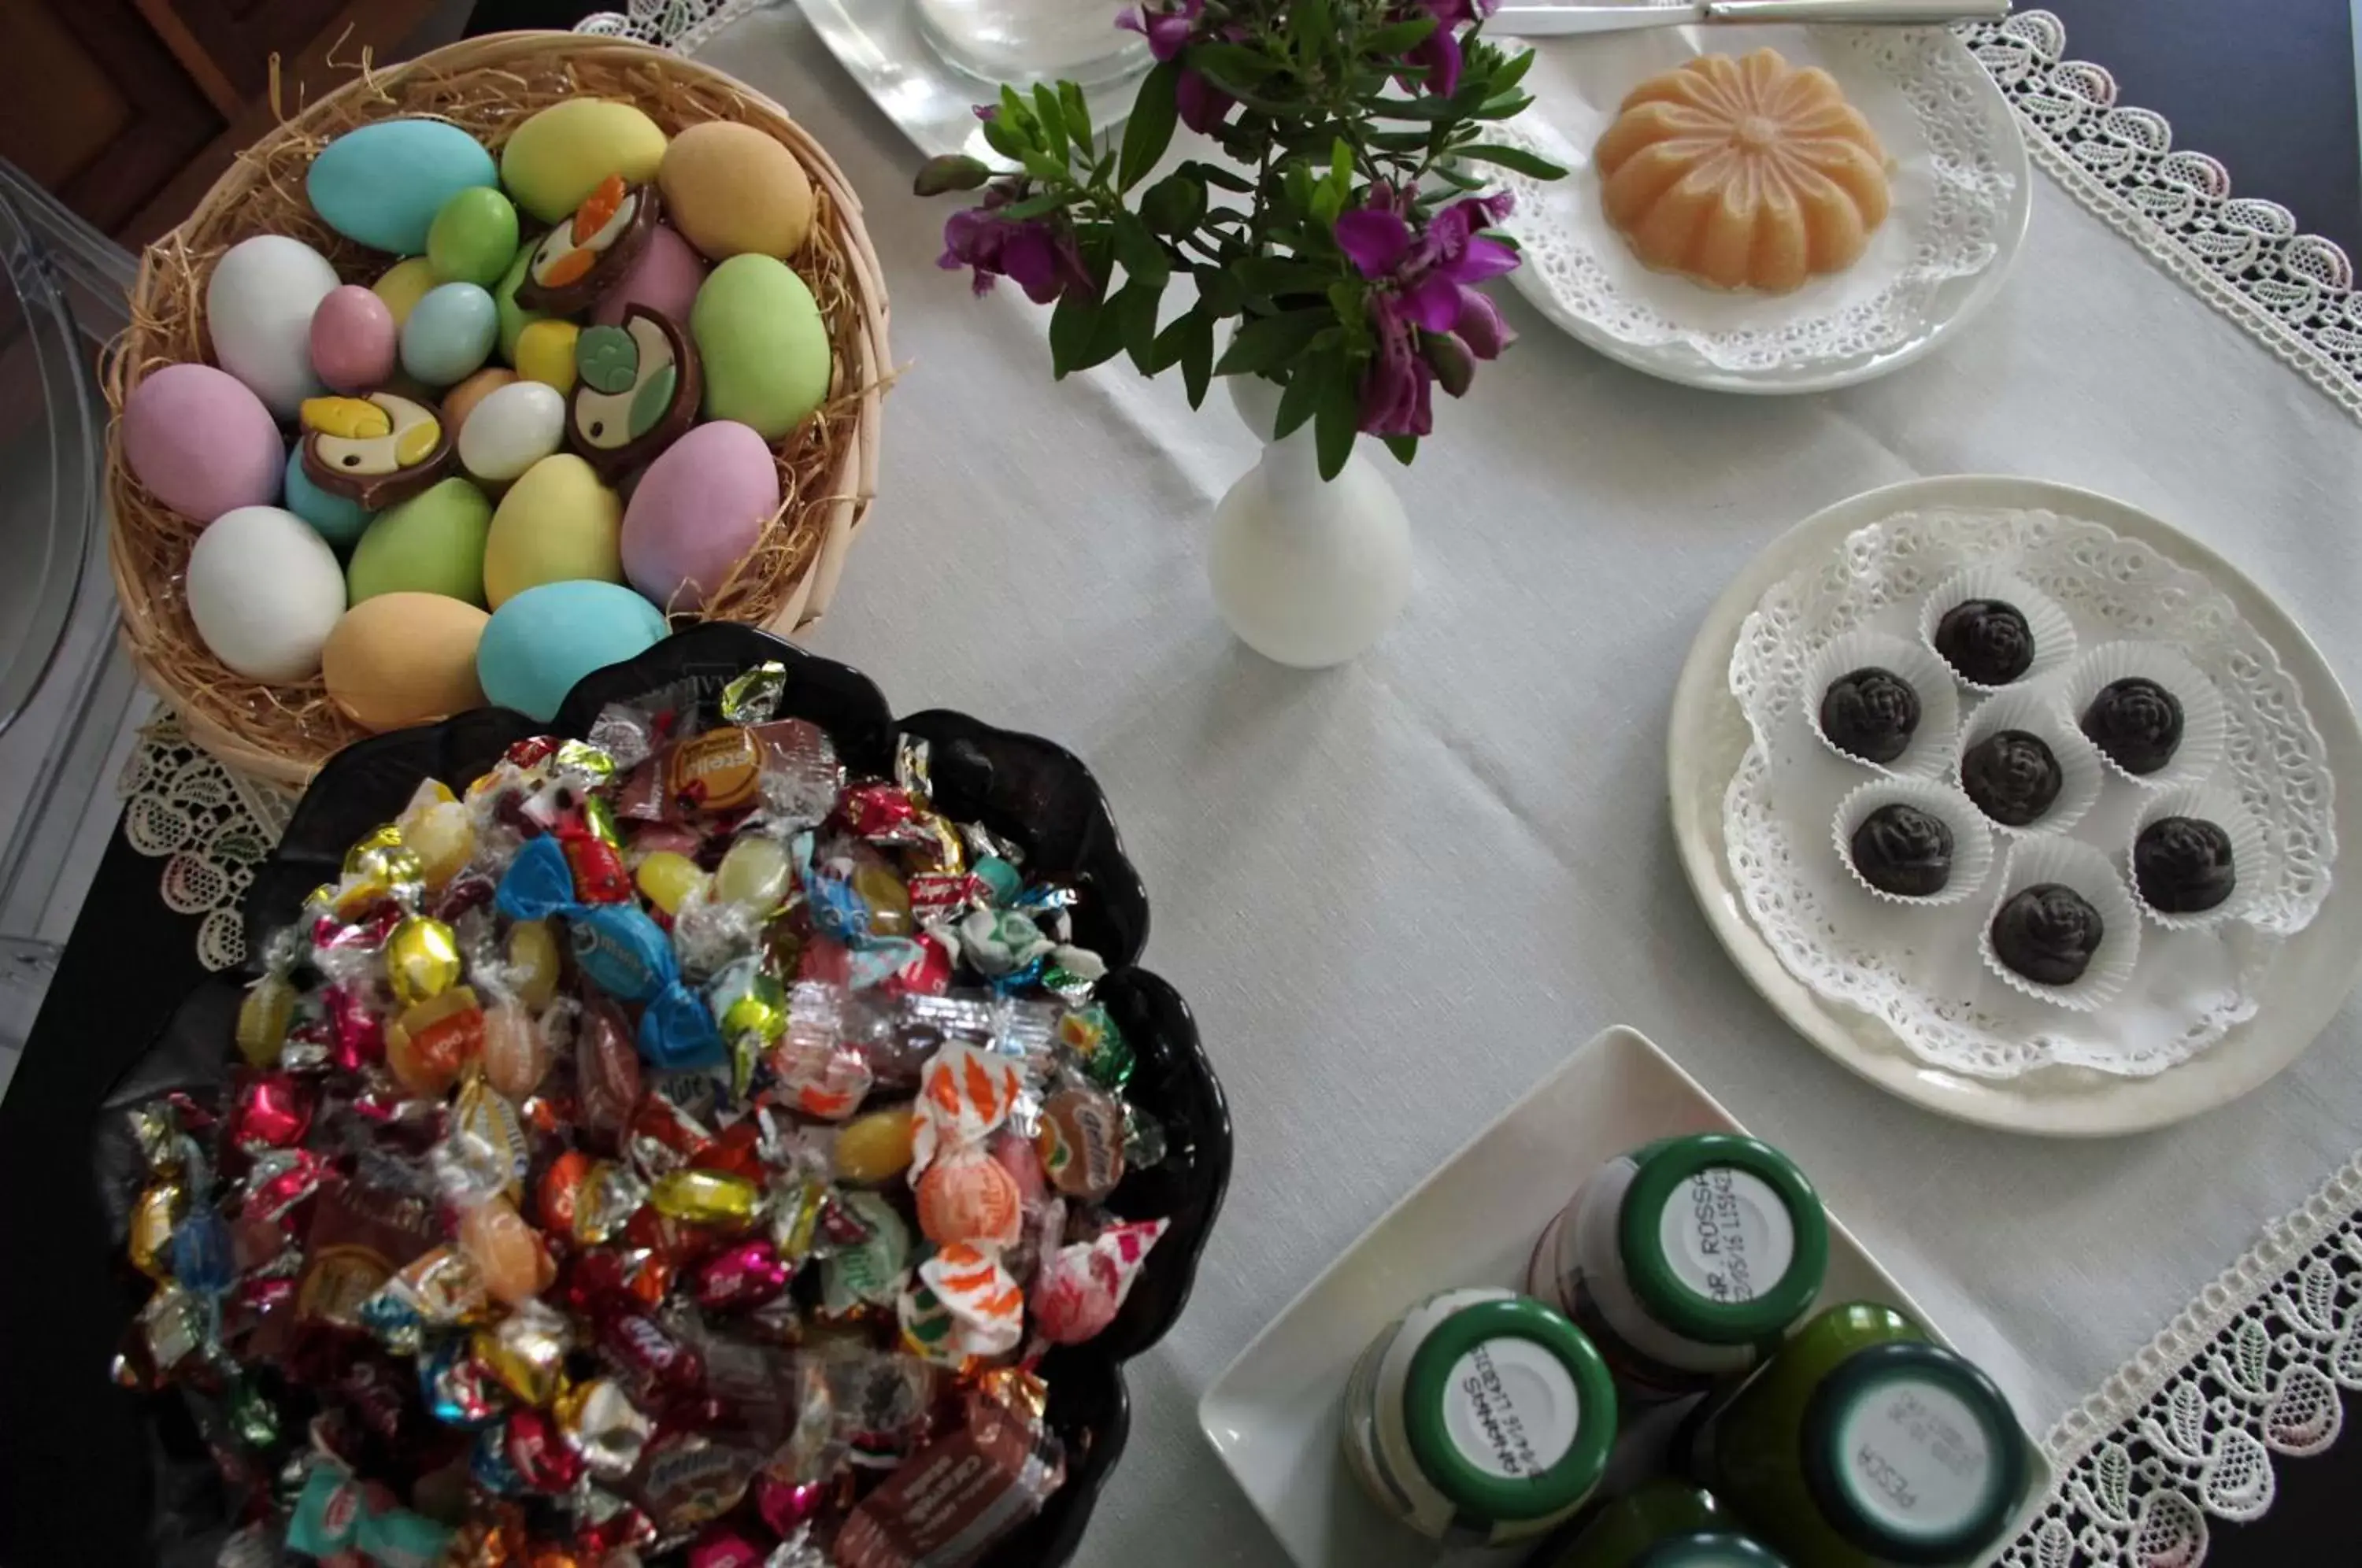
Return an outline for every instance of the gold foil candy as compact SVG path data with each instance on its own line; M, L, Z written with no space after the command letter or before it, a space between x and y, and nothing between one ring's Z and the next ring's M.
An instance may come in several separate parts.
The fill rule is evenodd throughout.
M904 881L884 864L874 860L864 860L856 864L850 878L852 889L868 908L870 933L879 937L900 937L912 934L913 925L910 895Z
M567 1320L539 1301L524 1301L498 1323L476 1331L470 1341L471 1353L502 1386L523 1401L536 1408L548 1408L565 1392L564 1361L572 1341Z
M659 1176L650 1188L650 1200L661 1214L682 1222L719 1228L742 1228L754 1222L760 1202L761 1191L754 1181L732 1174L684 1167Z
M241 1001L234 1034L243 1058L256 1067L267 1067L278 1059L292 1020L296 996L293 987L283 976L270 973L255 983Z
M513 1201L520 1196L529 1156L524 1128L512 1103L482 1077L470 1077L461 1087L451 1111L450 1136L458 1143L459 1155L486 1187L496 1184Z
M556 937L545 921L525 921L512 926L507 944L507 959L514 971L511 977L518 1000L536 1011L548 1006L555 996L560 977L560 952Z
M453 928L441 921L412 914L397 924L386 940L385 952L389 982L398 1001L406 1007L440 996L458 980L463 967Z
M475 852L474 824L468 812L438 780L423 781L395 824L403 844L417 862L424 883L430 889L440 889L464 869Z
M767 722L774 717L786 689L786 672L782 662L772 660L756 666L724 685L719 699L719 712L727 724L749 725Z
M633 1403L620 1384L613 1378L598 1377L577 1384L558 1396L552 1408L562 1433L579 1454L592 1475L612 1482L622 1481L636 1467L654 1425Z
M566 780L585 793L611 780L615 771L614 758L600 747L583 740L567 740L558 746L552 759L552 766ZM607 836L612 843L613 823L610 818Z
M158 1281L170 1280L169 1249L171 1233L187 1209L187 1192L180 1181L160 1181L145 1187L134 1204L129 1219L127 1253L133 1265Z

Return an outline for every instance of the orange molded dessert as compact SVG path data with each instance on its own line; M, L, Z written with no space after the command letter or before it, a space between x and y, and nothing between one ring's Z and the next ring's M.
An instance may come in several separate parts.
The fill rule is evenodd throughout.
M1645 264L1723 288L1785 292L1855 263L1890 208L1887 159L1873 131L1824 70L1794 67L1768 47L1740 59L1709 53L1643 82L1629 94L1595 150L1606 216Z

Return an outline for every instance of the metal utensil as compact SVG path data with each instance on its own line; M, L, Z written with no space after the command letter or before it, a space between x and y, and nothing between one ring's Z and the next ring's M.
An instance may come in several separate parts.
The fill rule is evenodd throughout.
M1534 38L1614 32L1683 25L1817 23L1854 25L1930 26L1962 20L1996 20L2009 14L2013 0L1701 0L1698 4L1673 6L1630 5L1591 6L1507 3L1496 9L1488 19L1488 30L1499 34Z

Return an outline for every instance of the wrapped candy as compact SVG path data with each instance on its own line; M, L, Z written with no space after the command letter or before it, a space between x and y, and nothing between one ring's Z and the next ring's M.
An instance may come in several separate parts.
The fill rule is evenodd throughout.
M243 1063L221 1090L152 1101L132 1116L147 1169L129 1208L129 1258L156 1283L116 1364L140 1388L178 1380L213 1390L204 1427L264 1555L280 1542L336 1562L583 1568L652 1553L702 1568L911 1568L967 1561L1038 1508L1064 1474L1034 1359L1106 1329L1139 1276L1164 1222L1109 1220L1097 1206L1158 1152L1160 1129L1125 1098L1134 1055L1094 991L1104 966L1073 942L1077 890L1038 881L1009 839L937 810L923 743L904 740L891 778L851 778L824 732L779 712L787 672L768 666L730 683L712 723L692 684L601 715L591 743L542 737L514 745L479 779L422 782L394 821L363 837L292 929L272 939L226 1045Z

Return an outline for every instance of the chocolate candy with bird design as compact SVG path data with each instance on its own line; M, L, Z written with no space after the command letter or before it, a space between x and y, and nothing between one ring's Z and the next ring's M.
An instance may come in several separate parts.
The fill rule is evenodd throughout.
M577 380L568 403L567 443L608 482L654 458L694 424L701 395L701 379L696 350L685 333L657 312L636 304L627 309L621 326L595 326L583 329L576 344Z
M627 274L654 235L661 203L653 185L629 185L618 175L611 175L590 193L568 220L562 222L539 240L514 294L519 305L554 315L571 315L587 309Z
M424 491L443 478L456 464L456 450L447 428L432 408L403 396L380 391L364 397L325 397L304 400L300 411L303 472L323 491L348 498L370 511L381 510Z

